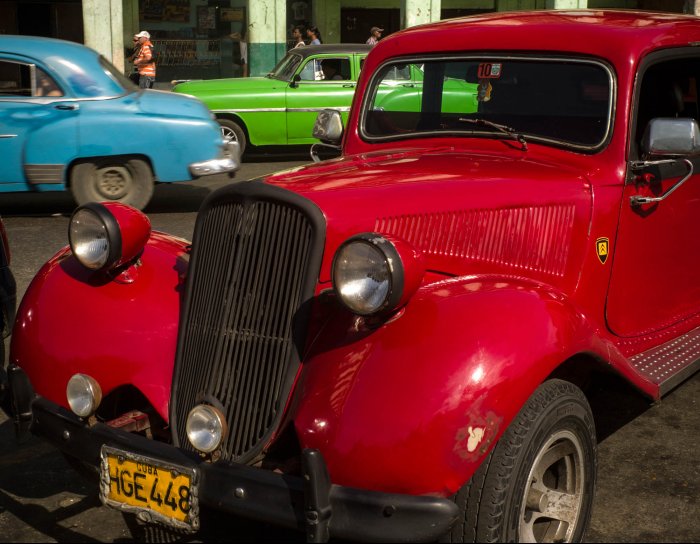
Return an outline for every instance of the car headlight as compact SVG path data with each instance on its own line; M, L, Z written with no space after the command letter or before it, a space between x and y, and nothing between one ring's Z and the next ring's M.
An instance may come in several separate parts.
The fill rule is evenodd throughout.
M80 417L88 417L95 413L102 399L102 394L100 386L94 378L84 374L75 374L69 379L66 390L66 394L69 406L74 413Z
M210 405L202 404L193 408L188 415L186 425L186 432L189 440L193 447L198 450L205 453L210 453L218 449L225 438L228 428L223 414L216 408Z
M424 273L423 256L404 241L374 233L363 233L349 239L340 246L334 257L332 268L332 283L342 303L353 313L366 316L394 310L404 305L420 284Z
M69 225L69 242L73 254L83 266L91 270L109 270L120 266L140 255L151 233L150 221L144 214L134 208L118 203L89 203L76 209L71 218Z

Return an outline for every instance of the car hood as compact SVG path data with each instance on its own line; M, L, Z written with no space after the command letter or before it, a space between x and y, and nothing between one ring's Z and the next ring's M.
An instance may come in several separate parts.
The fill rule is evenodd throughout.
M282 172L266 178L267 182L296 192L311 200L322 210L327 222L326 245L321 280L328 281L330 276L330 259L339 245L350 236L362 232L380 232L393 235L410 242L426 256L429 269L453 275L481 272L508 273L525 270L533 271L541 280L564 276L566 267L577 265L570 248L583 240L575 240L576 233L587 232L585 225L590 222L591 188L582 168L579 172L568 163L554 163L546 158L536 159L518 152L511 154L470 153L431 148L370 155L351 156Z
M210 111L201 101L189 96L179 95L164 91L144 90L135 94L134 98L138 103L138 107L145 113L158 115L211 120L212 119Z
M265 77L251 77L249 78L234 78L207 80L199 80L186 82L176 85L173 89L174 92L179 93L189 94L194 96L225 93L229 94L234 93L247 93L262 90L269 90L287 87L289 83L282 81Z

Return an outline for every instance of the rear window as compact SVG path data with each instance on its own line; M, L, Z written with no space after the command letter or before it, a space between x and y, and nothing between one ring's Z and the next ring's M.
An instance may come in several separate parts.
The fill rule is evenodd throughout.
M381 67L372 80L366 97L361 124L363 137L369 140L399 139L423 136L427 134L495 137L507 137L507 133L494 127L498 125L522 135L526 140L538 140L583 149L595 149L604 143L610 130L613 98L613 79L610 70L602 63L585 60L482 57L465 59L430 59L388 63Z

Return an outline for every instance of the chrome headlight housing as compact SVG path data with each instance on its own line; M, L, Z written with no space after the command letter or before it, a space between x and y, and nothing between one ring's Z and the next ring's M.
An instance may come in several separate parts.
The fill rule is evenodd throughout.
M418 286L423 275L422 256L407 244L399 240L375 233L362 233L347 240L339 247L334 257L332 268L332 282L340 300L349 310L356 314L366 316L393 311L405 303Z
M196 406L189 412L186 423L186 431L188 439L194 448L204 453L210 453L216 451L221 445L228 431L228 427L224 416L220 410L213 406L205 404L201 404Z
M91 203L78 207L71 217L69 225L69 243L73 254L82 265L91 271L110 270L116 268L137 258L143 251L151 231L150 222L144 214L135 209L120 203L111 202L107 203Z
M71 218L69 228L69 242L73 253L82 265L91 270L99 270L118 259L121 253L121 238L117 222L111 214L107 213L104 207L98 204L89 204L76 209Z
M66 389L66 394L69 406L74 413L80 417L88 417L94 414L100 405L102 398L101 388L95 379L85 374L78 373L72 376L69 380Z

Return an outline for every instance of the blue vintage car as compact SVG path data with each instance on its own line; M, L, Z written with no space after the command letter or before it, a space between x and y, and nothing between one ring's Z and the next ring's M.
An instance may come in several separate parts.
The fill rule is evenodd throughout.
M78 204L93 201L119 201L141 209L150 201L155 183L185 181L209 174L235 171L239 162L235 147L224 141L218 125L207 108L197 99L167 92L140 90L107 60L92 49L72 42L28 36L0 36L0 192L19 191L52 191L70 189Z

